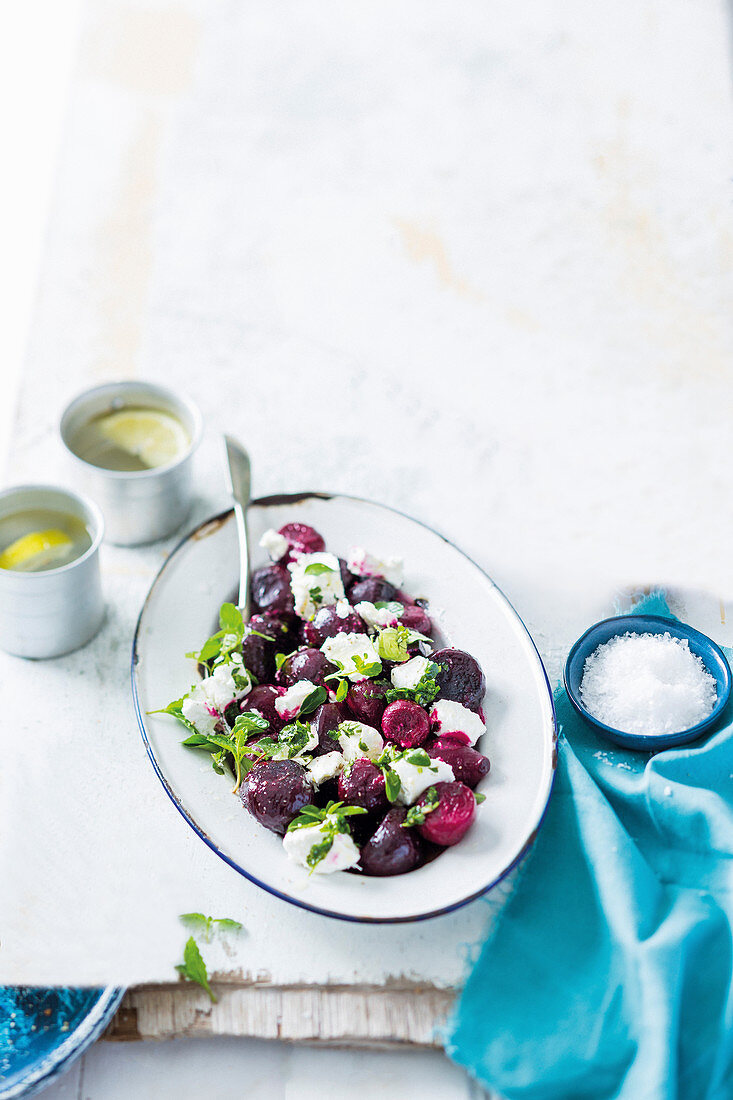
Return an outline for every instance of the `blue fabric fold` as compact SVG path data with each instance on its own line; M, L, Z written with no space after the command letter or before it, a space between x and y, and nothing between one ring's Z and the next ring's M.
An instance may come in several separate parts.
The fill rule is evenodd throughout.
M507 902L464 987L445 1039L448 1053L488 1087L513 1100L732 1100L733 1087L733 707L729 704L714 732L689 746L654 754L630 752L606 743L572 708L563 689L558 687L555 698L560 734L556 783L544 823ZM661 594L653 594L633 610L673 617Z

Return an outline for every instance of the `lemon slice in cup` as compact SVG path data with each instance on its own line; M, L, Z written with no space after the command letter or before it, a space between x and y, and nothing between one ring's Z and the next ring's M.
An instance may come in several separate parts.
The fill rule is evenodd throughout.
M189 438L182 424L168 413L159 410L125 408L99 419L98 427L101 435L125 453L137 458L145 468L155 468L169 463L189 446Z
M0 568L18 571L31 572L53 568L64 562L73 544L71 538L64 532L56 528L51 528L46 530L29 533L15 540L0 553Z

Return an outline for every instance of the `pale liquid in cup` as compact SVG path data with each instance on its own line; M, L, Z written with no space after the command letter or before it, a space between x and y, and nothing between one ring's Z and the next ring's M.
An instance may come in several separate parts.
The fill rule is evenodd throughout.
M94 466L118 472L139 472L166 465L178 457L190 446L190 438L181 421L169 412L153 407L119 405L90 419L79 428L69 441L70 449L81 459Z
M92 537L83 521L72 514L44 508L23 510L0 517L0 568L16 572L35 572L60 568L80 558L92 546Z

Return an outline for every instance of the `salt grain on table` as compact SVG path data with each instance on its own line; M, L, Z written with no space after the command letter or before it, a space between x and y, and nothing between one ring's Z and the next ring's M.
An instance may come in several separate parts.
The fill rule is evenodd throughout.
M660 734L681 731L697 724L711 713L717 698L716 680L707 671L701 659L691 652L687 641L676 638L670 634L628 633L613 638L596 649L586 660L580 690L582 702L594 718L615 729L634 734Z

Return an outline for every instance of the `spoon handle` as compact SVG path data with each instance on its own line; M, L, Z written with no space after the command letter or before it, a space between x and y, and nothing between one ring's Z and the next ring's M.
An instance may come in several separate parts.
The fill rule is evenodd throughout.
M247 523L247 511L251 498L251 467L249 455L243 446L236 440L225 434L225 441L231 491L233 501L239 541L240 576L238 605L246 622L250 617L250 568Z

